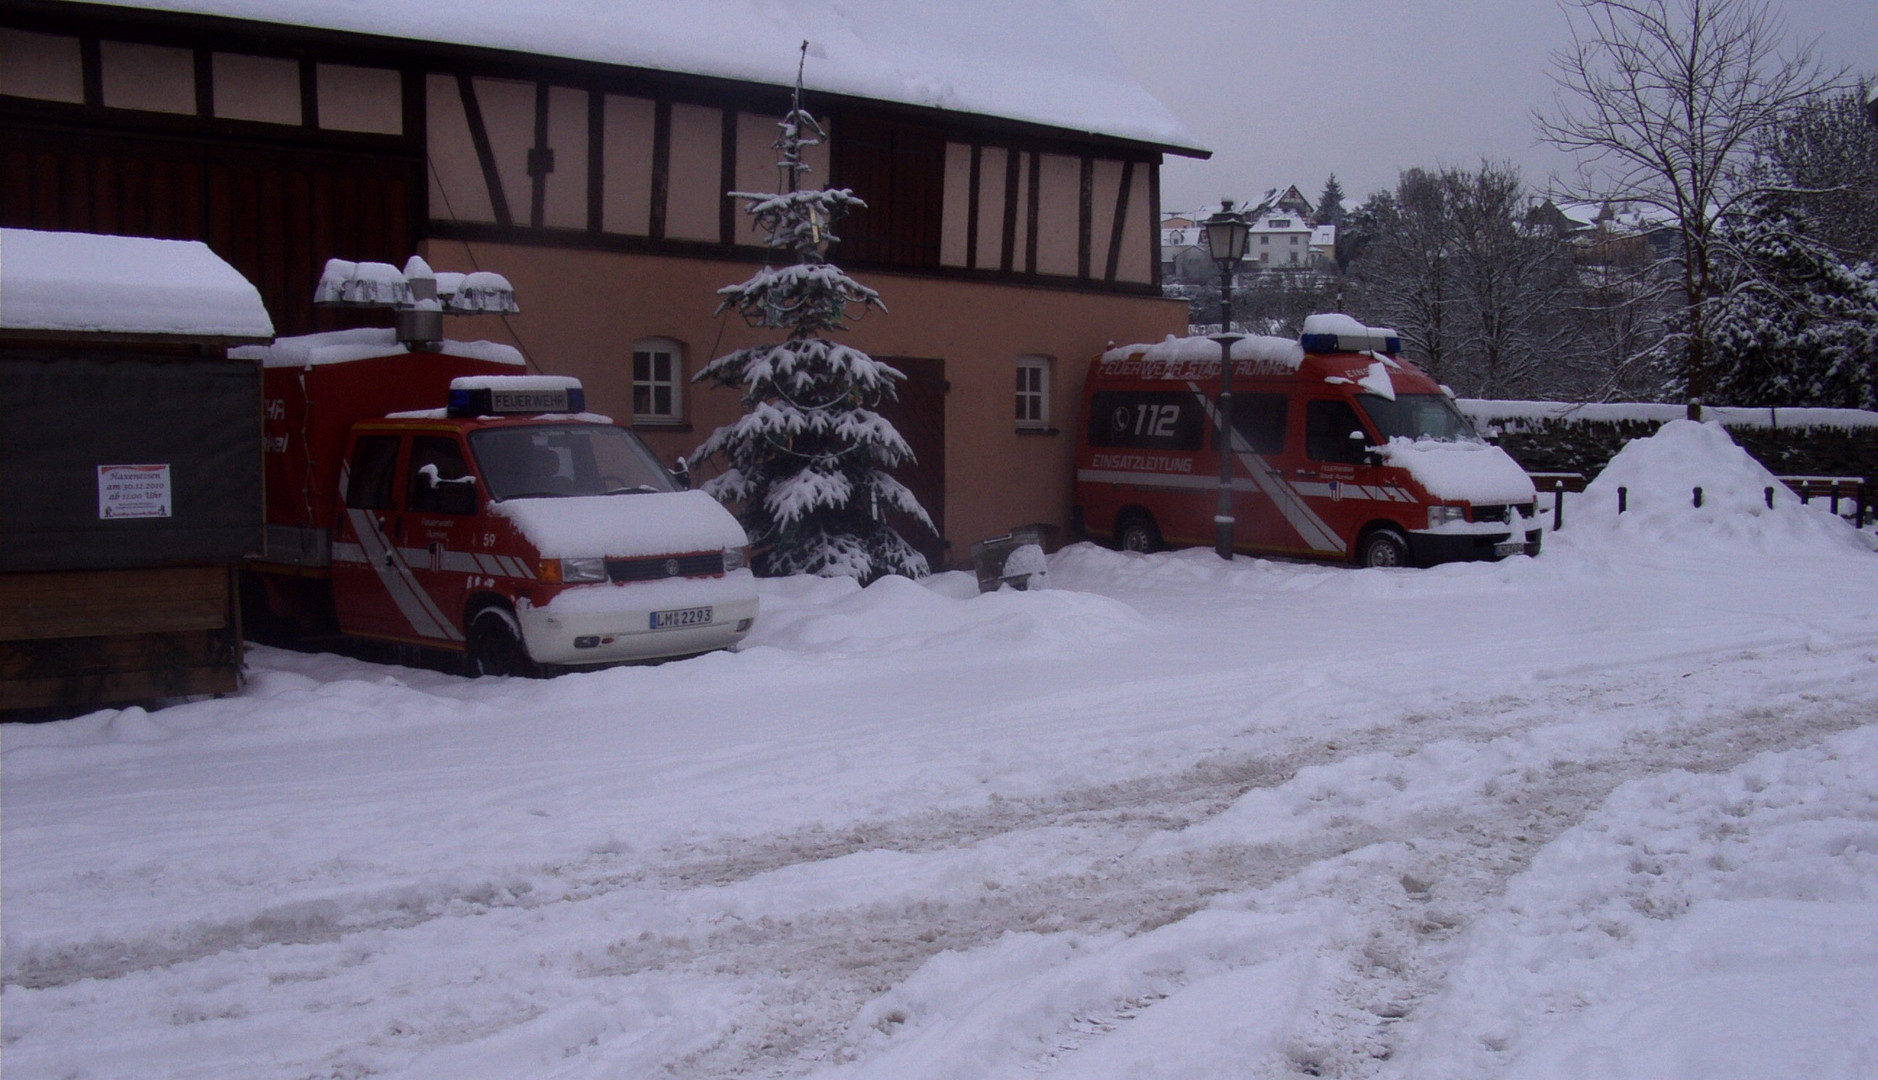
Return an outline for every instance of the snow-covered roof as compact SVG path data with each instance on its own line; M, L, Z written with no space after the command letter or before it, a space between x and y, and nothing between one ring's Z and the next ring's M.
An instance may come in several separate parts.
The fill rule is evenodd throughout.
M1180 152L1206 155L1193 133L1131 77L1092 17L1074 0L949 0L866 0L860 4L819 0L552 0L520 5L508 0L402 0L396 4L348 0L319 4L281 0L133 0L132 6L147 10L229 17L295 26L477 47L786 86L794 85L801 41L810 42L804 85L810 90L998 117L1154 144Z
M230 355L239 358L260 360L266 368L286 367L299 368L353 362L409 352L409 348L397 341L395 330L388 328L354 328L278 339L272 345L239 347L230 350ZM523 355L514 347L497 342L446 340L437 344L436 352L521 367L527 364Z
M273 338L274 327L257 290L246 278L201 242L0 228L0 331L95 333L134 337L255 340Z

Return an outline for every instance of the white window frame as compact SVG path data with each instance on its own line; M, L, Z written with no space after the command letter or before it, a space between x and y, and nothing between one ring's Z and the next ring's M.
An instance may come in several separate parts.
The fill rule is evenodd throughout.
M1014 409L1016 428L1023 431L1048 431L1051 427L1051 378L1054 360L1046 355L1034 354L1019 357L1015 365L1014 391Z
M637 339L632 346L632 380L633 420L635 424L674 425L684 423L684 396L685 370L683 345L674 339L663 337ZM642 355L648 357L649 377L641 378L640 359ZM661 390L666 392L666 409L658 408ZM670 361L665 371L660 371L659 358ZM642 389L650 406L642 411Z

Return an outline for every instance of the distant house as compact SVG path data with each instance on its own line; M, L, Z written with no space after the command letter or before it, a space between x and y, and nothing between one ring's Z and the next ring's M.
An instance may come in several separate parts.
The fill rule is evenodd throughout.
M1270 271L1320 270L1334 263L1336 226L1313 224L1313 206L1295 185L1268 189L1259 202L1243 208L1252 225L1247 254L1239 272L1240 278ZM1191 213L1163 215L1161 261L1163 279L1172 284L1217 284L1218 270L1205 246L1203 222L1218 209L1210 206Z
M1574 246L1576 260L1580 265L1605 267L1632 266L1673 258L1677 255L1678 229L1666 213L1629 203L1608 200L1598 203L1542 204L1532 212L1569 238Z
M359 324L361 313L313 309L313 288L328 257L398 262L418 252L440 271L498 270L515 283L523 314L462 320L456 333L516 344L541 370L583 378L592 407L630 423L670 462L740 413L736 395L689 382L713 356L775 336L714 312L719 288L744 280L768 253L731 192L777 189L775 139L806 36L807 104L828 122L806 183L852 187L869 207L841 225L833 258L882 294L892 314L865 320L846 340L909 374L893 418L919 455L904 477L945 532L928 554L956 566L972 540L1030 522L1068 523L1074 418L1087 359L1111 341L1153 340L1186 327L1185 305L1161 298L1159 170L1164 154L1206 156L1182 125L1124 74L1090 17L1068 2L872 0L866 5L796 4L806 26L779 26L756 0L612 1L404 0L394 3L309 4L274 0L15 0L0 7L0 226L202 240L257 286L282 335Z

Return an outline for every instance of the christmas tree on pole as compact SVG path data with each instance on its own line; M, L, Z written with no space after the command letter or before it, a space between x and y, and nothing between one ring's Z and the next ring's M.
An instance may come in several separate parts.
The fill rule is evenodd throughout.
M889 573L923 576L928 563L885 519L888 511L898 511L931 530L932 522L913 494L886 471L913 458L911 448L874 406L896 396L895 383L904 373L824 336L873 309L887 312L878 295L823 259L823 249L838 239L832 229L849 210L866 204L849 190L801 190L802 152L825 137L817 121L801 108L801 69L779 142L783 193L730 192L770 237L770 251L791 256L788 266L767 265L746 281L720 290L719 314L733 308L752 326L788 330L786 341L734 351L707 364L694 379L742 389L743 417L715 431L695 452L702 459L722 458L724 470L702 486L718 500L741 506L741 520L753 543L753 567L763 575L815 574L872 580Z

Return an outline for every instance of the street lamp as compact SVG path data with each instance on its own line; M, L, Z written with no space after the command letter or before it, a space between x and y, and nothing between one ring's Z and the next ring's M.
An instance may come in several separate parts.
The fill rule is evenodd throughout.
M1230 560L1233 555L1235 524L1232 495L1233 454L1231 421L1232 409L1232 345L1243 336L1231 332L1231 293L1235 269L1244 256L1249 242L1250 224L1244 215L1233 210L1231 200L1222 200L1221 209L1203 223L1209 250L1221 273L1221 331L1210 339L1221 345L1221 380L1216 419L1219 477L1218 506L1214 520L1216 552L1221 559Z

